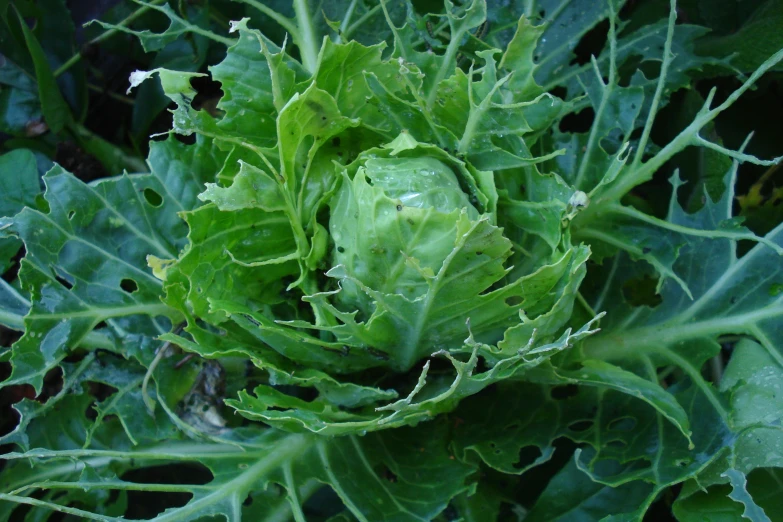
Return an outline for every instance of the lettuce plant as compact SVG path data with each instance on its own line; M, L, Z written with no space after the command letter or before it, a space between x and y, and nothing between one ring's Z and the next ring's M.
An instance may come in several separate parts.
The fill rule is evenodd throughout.
M685 522L719 511L755 521L770 520L780 484L783 291L781 227L757 237L732 214L738 164L776 164L721 145L711 123L783 57L783 50L769 58L723 101L710 94L687 126L668 143L652 143L653 126L673 91L690 86L696 74L733 72L729 59L697 55L693 46L705 29L677 23L674 0L667 21L632 29L618 18L623 1L541 2L541 12L479 0L445 5L441 14L421 16L406 2L293 2L292 9L245 0L291 39L271 40L247 18L232 23L229 35L217 35L154 3L143 4L170 17L165 33L136 33L150 51L189 32L227 44L226 58L209 72L223 91L216 113L200 109L192 73L160 68L131 74L131 89L156 76L175 107L171 135L150 142L149 171L84 184L57 165L45 175L42 197L32 154L21 150L2 156L2 267L24 246L17 280L0 282L0 323L23 334L2 356L13 369L3 386L31 386L38 396L57 375L63 383L45 399L19 401L17 425L0 442L13 445L0 479L0 519L45 519L53 509L72 519L119 520L124 516L157 520L640 520L657 501ZM699 147L713 160L696 193L697 211L680 206L681 177L674 173L668 212L658 214L634 193L687 147ZM574 63L572 51L580 37L603 20L609 26L606 48L586 64ZM563 130L562 121L585 110L595 115L586 133ZM659 64L657 74L644 67L628 72L634 63ZM179 479L167 482L163 469L176 469ZM633 298L647 280L651 295Z

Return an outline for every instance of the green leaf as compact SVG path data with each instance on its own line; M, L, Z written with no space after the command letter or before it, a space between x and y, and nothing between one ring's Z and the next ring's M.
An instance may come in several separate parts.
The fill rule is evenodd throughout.
M227 445L188 441L159 442L143 448L41 450L5 454L2 459L15 460L36 457L37 467L47 471L48 482L41 482L37 474L19 473L4 491L22 491L42 487L67 490L74 488L96 491L110 489L192 493L192 498L183 506L170 508L153 520L195 520L207 515L223 515L238 521L247 495L256 496L276 484L281 486L290 500L288 505L277 502L259 503L256 513L269 517L301 512L301 505L324 484L334 491L358 520L394 520L400 517L430 520L444 510L450 498L471 489L466 482L475 468L450 459L443 441L443 429L431 424L420 428L396 430L393 434L324 439L309 435L287 435L272 430L259 435L249 448L242 449ZM177 484L134 483L118 479L108 469L128 469L143 462L147 465L200 462L210 470L215 479L203 485ZM0 493L0 499L17 501L26 498ZM43 506L59 510L64 507L47 500ZM423 482L435 484L423 494L419 486ZM87 464L94 471L79 473ZM12 468L23 470L22 460ZM78 509L77 514L83 516L90 513Z
M692 491L691 483L687 483L681 494L673 505L673 511L678 520L686 522L694 522L706 519L711 521L726 522L742 519L745 508L741 503L733 500L728 495L733 495L731 486L727 484L709 487L706 491ZM774 522L781 520L781 515L776 507L781 490L780 479L780 467L758 469L747 476L747 485L746 490L752 496L752 500L758 507L763 508L763 514L755 508L748 513L761 516L765 515ZM740 490L744 477L735 475ZM744 496L744 500L748 500L747 493L737 492Z
M593 361L589 360L584 362L578 370L571 371L555 370L556 374L567 382L584 385L597 386L613 389L636 397L648 403L677 428L690 441L690 423L686 412L671 394L667 392L657 384L603 361Z
M42 114L40 102L38 98L38 86L35 80L31 77L18 65L6 57L0 65L0 112L1 121L0 128L4 132L17 136L35 135L46 130L46 126L41 123Z
M643 483L637 482L617 487L611 487L592 481L589 476L579 469L574 459L570 459L567 464L555 474L525 519L534 522L555 520L564 522L599 521L610 515L624 514L627 518L642 503L649 493L649 487Z
M296 247L288 220L281 212L269 213L256 209L246 209L230 212L223 212L213 205L207 205L184 216L190 230L188 236L189 244L174 265L165 268L166 289L169 296L167 302L185 312L190 310L199 317L211 316L210 300L231 299L240 304L255 310L266 304L279 301L279 295L285 288L282 278L295 272ZM213 318L218 322L226 315L218 311ZM177 287L181 287L186 293L180 297Z
M247 28L246 19L234 25L234 30L238 31L240 36L236 43L229 47L225 59L218 65L211 67L213 78L224 86L224 95L218 103L218 109L225 112L218 125L222 133L241 138L243 141L265 147L273 147L278 139L274 122L278 112L273 99L273 77L267 55L262 52L261 44L264 40L262 34ZM305 73L297 63L286 57L285 67L293 72L298 82L305 78ZM265 43L272 51L277 50L273 43Z
M0 157L0 216L12 217L26 206L34 207L40 189L37 165L34 155L28 150L21 149L9 152ZM7 237L0 237L0 273L4 273L10 266L11 260L16 254L21 246L21 242L17 238ZM4 225L0 225L1 230Z
M661 295L667 305L652 309L640 308L634 315L632 321L603 325L610 331L615 328L636 347L647 346L654 352L661 350L668 353L677 343L693 339L713 339L719 334L744 333L755 336L776 361L783 362L783 355L779 353L775 321L783 313L783 309L777 291L777 284L781 239L781 228L777 227L741 259L737 257L734 231L725 234L709 232L690 236L687 242L679 248L679 256L674 265L688 291L673 281L664 281L661 285ZM696 214L688 215L674 203L670 217L672 225L681 225L697 231L709 231L718 229L731 218L731 193L727 191L720 203L707 205ZM598 350L607 355L618 348L612 340ZM745 286L748 280L759 281L758 287ZM710 263L705 266L703 259L711 259ZM611 283L617 288L621 282Z
M424 75L419 81L422 99L427 109L433 108L440 82L454 74L457 65L456 56L463 39L470 29L475 29L485 21L487 8L485 0L472 0L464 5L464 11L456 10L454 4L448 0L445 4L445 16L450 29L450 39L443 56L432 53L423 53L415 50L412 45L415 40L411 17L402 28L397 28L390 22L394 36L394 51L392 56L414 64Z
M698 492L684 499L680 498L673 504L673 512L679 521L686 522L702 522L706 520L710 522L729 522L738 520L742 518L742 506L728 497L729 488L724 486L710 488L704 492Z
M770 519L758 505L751 498L746 488L747 483L744 474L734 469L729 469L724 474L729 480L732 487L732 491L729 495L730 498L744 505L743 517L754 522L771 522Z
M478 52L485 63L484 67L469 74L459 71L441 84L436 92L434 112L440 124L454 132L460 132L457 153L465 155L475 167L485 170L499 170L524 166L544 161L560 154L559 150L542 158L532 158L525 137L532 144L531 135L548 127L565 112L562 101L546 93L536 97L523 97L518 95L514 85L510 85L510 92L502 88L516 72L513 68L508 75L499 78L493 55L495 51ZM481 74L481 81L476 83L473 79L474 74Z
M333 95L341 114L353 118L359 117L363 119L372 117L371 110L366 101L373 93L365 81L365 75L371 75L383 80L386 85L395 85L389 80L400 72L400 65L382 59L382 53L386 45L382 43L366 47L355 41L342 44L336 44L327 39L320 52L315 80L316 85Z
M299 188L300 179L304 180L308 174L307 169L296 169L297 155L302 142L312 136L313 140L307 153L307 163L311 162L314 155L323 144L349 127L355 126L358 122L342 115L333 97L328 92L318 89L314 83L301 94L294 94L281 110L277 122L277 130L282 179L290 191L305 190L306 186Z
M536 76L540 84L544 85L554 78L556 84L563 83L561 79L570 68L569 63L574 58L573 50L581 37L609 15L609 4L604 0L590 0L577 4L563 0L545 0L537 3L535 11L522 2L498 3L490 3L488 13L490 29L485 39L497 48L505 48L508 43L513 41L515 34L524 35L519 29L515 32L516 21L523 15L532 20L542 22L536 31L541 33L533 57L537 63ZM625 1L615 1L615 11L619 11ZM549 90L551 86L545 86L544 90Z
M270 174L239 159L240 168L230 187L224 188L212 183L207 184L207 189L198 196L201 200L214 202L221 211L234 211L245 209L258 208L270 213L285 210L285 205L283 201L283 195L280 191L280 187Z
M33 302L30 313L25 317L25 334L12 350L13 374L5 384L29 382L39 390L45 372L55 366L67 353L89 338L90 333L101 321L107 321L112 329L158 336L169 328L169 320L177 320L178 314L160 301L162 285L147 268L146 256L150 253L164 259L174 258L184 243L186 228L176 213L197 204L196 195L204 181L216 173L209 165L211 142L200 140L200 146L190 147L182 159L191 154L200 159L203 170L188 168L188 177L174 158L182 147L175 139L153 146L151 161L154 174L126 176L85 185L57 166L44 177L47 188L45 198L49 205L47 214L28 206L14 218L12 229L24 242L27 254L22 262L21 279Z
M53 73L47 60L43 49L38 40L19 13L17 12L21 29L33 62L38 89L38 94L41 104L41 109L47 125L53 132L58 133L73 119L71 112L60 91Z
M59 517L102 520L435 520L640 520L670 506L678 518L774 520L779 493L781 333L781 226L769 221L765 238L750 233L732 213L737 163L771 166L776 163L723 147L712 123L783 57L778 51L714 108L712 92L699 110L684 111L673 139L661 144L670 93L728 69L729 59L695 53L706 29L677 22L673 1L668 21L648 16L662 11L618 1L448 2L436 13L428 2L328 0L214 2L180 7L147 1L116 29L139 36L158 55L131 76L132 87L157 74L163 94L175 103L173 131L196 138L150 143L149 172L83 184L57 167L45 177L46 195L38 199L31 157L11 156L4 175L25 164L27 184L6 188L13 201L0 219L0 240L26 242L18 278L0 282L0 323L24 334L0 356L13 372L4 383L17 412L1 443L13 444L0 479L0 519ZM705 186L713 197L692 215L677 203L679 177L668 215L658 218L656 175L689 146L736 164L719 170L691 165L699 185L686 208L695 209ZM23 101L41 86L19 77L31 69L16 18L9 26L3 4L0 46L21 68L3 68L1 102ZM69 127L81 147L109 166L146 170L75 124ZM224 93L216 110L204 110L198 77L204 63L215 63L226 46L226 58L210 71ZM56 16L35 29L45 55L58 35ZM690 4L680 7L687 19L727 24L719 6L699 17ZM37 108L16 106L14 137L23 135ZM744 210L759 206L767 173L741 204ZM246 16L228 27L236 40L213 32L224 20ZM608 22L607 44L589 64L579 58L600 46ZM591 112L595 115L587 132L568 131ZM69 101L71 75L60 84ZM757 243L741 256L738 242Z
M731 57L731 64L743 71L753 71L783 46L783 39L777 29L783 21L783 7L780 3L773 0L767 0L757 7L749 18L743 22L740 28L731 34L718 36L708 36L701 40L697 47L700 54ZM776 66L775 70L780 70L780 66Z
M435 415L452 411L461 400L475 394L492 384L524 375L554 355L569 348L577 341L594 332L590 322L574 333L568 328L560 337L549 342L543 341L537 343L532 339L515 354L502 359L489 370L480 373L476 371L479 350L490 348L478 344L470 337L466 343L472 351L470 358L463 363L445 351L437 352L433 356L444 356L454 367L456 374L452 380L437 376L427 379L431 361L425 363L415 386L404 399L377 407L373 411L367 408L346 412L340 405L322 391L322 398L309 402L282 393L278 390L267 386L259 386L254 390L255 396L240 391L239 400L230 400L226 402L248 418L259 420L283 429L296 432L307 430L326 435L337 435L389 429L407 425L414 425ZM375 400L389 398L389 390L376 389ZM268 335L263 338L279 351L280 342ZM347 356L352 352L344 352L342 356L347 365L353 361ZM260 354L258 366L270 366ZM303 355L290 353L300 360L304 359ZM340 353L338 346L333 346L331 351Z
M93 22L108 30L118 31L135 36L139 39L145 52L159 51L169 44L189 33L204 36L226 45L233 45L233 40L216 34L185 19L167 4L160 5L156 3L142 0L133 0L136 4L164 14L170 21L169 27L161 33L156 33L147 29L139 31L130 28L124 24L113 24L95 20Z
M553 55L554 59L542 59L534 73L545 91L559 85L565 86L568 91L567 99L578 96L602 81L591 70L595 67L590 63L570 65L573 56L545 52L547 46L557 47L558 39L551 39L546 30L541 38L539 46L536 51L542 57ZM710 66L727 69L727 60L696 52L696 41L707 33L706 28L685 24L676 26L671 43L671 50L678 58L672 62L665 79L669 94L689 83L689 75ZM617 36L615 60L619 70L633 58L648 64L661 61L667 36L667 24L665 19L626 34L621 33ZM631 77L630 86L643 87L650 98L658 78L646 75L638 69ZM572 41L559 52L573 48L574 20L566 18L567 13L558 14L566 24L556 28L561 37ZM611 48L609 44L596 58L596 65L602 76L607 76L611 65ZM594 9L599 7L603 18L610 14L606 2L596 1ZM615 5L614 12L618 13L622 5ZM567 10L576 10L582 7L572 6ZM579 17L579 23L590 19ZM551 31L555 30L556 25L549 25Z
M344 289L336 297L370 314L372 301L376 303L365 329L376 348L392 355L395 364L407 369L417 360L434 350L455 348L467 335L466 319L470 319L471 329L478 339L491 339L517 322L522 306L531 315L544 297L567 272L571 258L577 267L584 260L578 251L556 257L551 265L491 292L485 290L505 276L504 261L510 254L510 245L486 217L473 221L464 213L442 213L431 207L417 208L389 198L381 189L369 185L362 174L358 172L352 184L345 183L333 211L338 215L352 216L359 211L359 223L367 223L368 231L357 230L352 219L351 231L341 229L336 222L332 234L346 252L336 257L338 265L328 274L339 279ZM394 237L385 230L401 230L398 245L383 244L385 237ZM353 263L354 256L358 259L372 259L377 266Z
M760 238L745 227L740 226L740 220L734 217L732 209L733 191L737 169L736 161L724 175L724 184L727 188L719 199L713 200L709 194L706 185L702 186L703 208L693 214L689 214L678 204L678 192L682 182L676 173L670 180L673 188L667 219L659 219L631 207L616 203L603 205L607 218L597 225L576 229L576 235L590 240L596 247L602 257L619 249L626 251L635 259L641 259L653 266L660 276L658 289L666 279L672 279L680 285L690 298L693 294L686 281L679 273L676 264L680 250L688 245L697 245L711 238L727 241L751 240L779 255L783 253L780 245L766 238Z

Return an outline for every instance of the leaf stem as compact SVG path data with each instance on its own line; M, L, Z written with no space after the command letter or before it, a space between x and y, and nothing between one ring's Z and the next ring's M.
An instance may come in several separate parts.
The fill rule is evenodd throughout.
M150 2L149 4L145 3L142 5L147 5L152 9L160 12L166 15L170 20L179 22L189 31L228 46L234 45L237 42L233 39L218 35L193 24L172 12ZM142 0L133 0L140 4Z
M597 112L597 118L592 127L587 143L584 157L582 159L574 184L577 189L583 190L591 188L583 186L584 177L591 162L591 158L597 143L599 131L601 127L600 120L603 119L605 109L616 85L616 58L617 48L616 25L616 14L614 9L613 0L608 0L610 11L609 19L610 25L609 37L610 47L610 57L609 76L607 84L603 85L603 79L597 62L595 56L590 57L596 73L598 83L603 87L601 100Z
M149 10L152 5L160 5L167 0L151 0L148 5L143 5L117 24L117 27L125 27L134 21ZM73 55L54 71L55 78L63 74L71 67L77 63L82 59L81 51ZM120 31L118 28L110 29L89 41L86 45L96 45L111 37Z
M581 292L576 292L576 299L591 316L594 317L597 315L594 309L590 305L585 298Z
M657 170L667 161L676 154L687 147L697 143L696 137L701 129L716 118L721 113L727 109L759 79L766 72L783 60L783 48L769 58L736 90L720 105L712 109L708 109L714 97L715 90L711 91L702 109L694 121L652 158L645 163L639 165L638 170L630 169L630 173L627 177L619 178L617 183L609 187L600 199L604 201L619 200L634 187L648 181ZM583 214L587 214L591 209L587 209ZM600 206L598 205L591 205L591 208Z
M267 6L257 0L236 0L242 3L245 3L260 11L263 14L274 20L294 38L298 37L298 30L294 23L289 19L283 16L274 10Z
M658 81L646 123L641 137L639 142L635 156L631 165L631 169L635 170L641 163L657 112L663 92L667 73L672 57L671 48L674 35L674 29L677 16L676 5L676 0L670 0L670 10L668 22L667 36L664 45L663 58Z
M155 403L149 396L147 390L149 381L153 373L157 366L163 358L171 345L170 341L166 341L161 347L156 354L146 373L142 382L141 392L143 400L150 414L154 416L155 407Z
M443 57L443 61L441 66L438 70L431 86L431 89L427 97L427 110L431 110L437 96L438 90L438 86L445 77L449 69L455 67L452 63L454 60L459 48L460 43L463 33L452 36L445 53Z
M302 59L302 64L310 73L314 73L316 68L318 56L318 44L310 13L307 4L307 0L294 0L294 8L300 31L298 40L297 41Z
M298 497L298 493L296 485L294 481L292 467L290 462L287 462L283 467L283 473L284 475L286 488L288 492L288 500L290 504L293 517L296 522L306 522L306 519L300 505L300 501Z
M89 333L78 343L78 347L89 349L105 349L109 350L114 349L114 345L106 335L97 330L94 330ZM0 324L12 330L24 332L26 328L24 324L24 316L16 314L0 309Z
M352 0L346 11L342 21L340 25L340 32L344 35L348 25L355 11L356 5L358 0ZM381 7L379 3L376 7L377 8ZM346 41L348 40L346 37Z
M382 4L379 3L365 13L343 31L343 35L345 40L349 40L351 36L356 29L362 25L370 18L375 15L378 10L382 8Z
M131 106L135 106L135 100L131 98L117 93L104 88L92 83L87 83L88 89L94 92L102 94L114 100L127 105Z
M772 241L764 237L757 236L751 232L744 232L741 230L708 230L698 229L680 225L675 223L660 219L640 211L633 207L626 206L615 202L608 206L605 210L609 213L613 213L623 215L661 228L666 229L686 235L697 237L714 238L722 238L734 240L749 240L764 244L777 252L778 254L783 255L783 248Z
M492 104L491 99L500 87L506 83L511 78L512 74L508 74L496 83L490 91L478 105L474 105L473 100L473 92L472 67L470 73L468 80L468 91L470 106L470 114L463 133L457 148L458 152L464 154L468 152L468 149L473 140L476 129L480 120ZM541 98L543 95L535 99L534 102Z
M54 511L73 515L84 520L95 520L103 522L123 522L127 519L123 518L109 517L105 515L100 515L79 509L60 505L55 503L40 500L34 498L0 493L0 500L33 506L46 508Z

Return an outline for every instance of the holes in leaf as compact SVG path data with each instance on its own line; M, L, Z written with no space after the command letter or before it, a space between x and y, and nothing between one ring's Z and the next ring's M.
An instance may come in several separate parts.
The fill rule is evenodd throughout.
M533 445L529 445L521 448L519 452L519 457L518 461L514 465L514 469L523 469L533 464L536 460L542 456L542 453L539 447Z
M618 68L618 85L625 87L629 86L634 74L637 73L642 57L635 54L628 57Z
M345 252L345 248L341 246L339 246L338 245L337 250L339 253L343 253Z
M600 146L607 154L611 155L615 155L620 149L622 141L622 137L619 132L614 132L611 134L616 134L615 136L611 136L600 139Z
M204 110L214 117L220 116L221 112L217 107L218 101L222 98L224 93L221 88L222 84L214 79L209 75L193 78L190 83L197 92L190 105L196 110Z
M582 420L570 424L568 427L569 430L577 432L581 432L589 430L595 423L591 420Z
M303 503L302 509L305 520L326 520L337 515L343 512L344 506L342 501L331 487L321 487Z
M163 199L161 195L154 190L150 188L146 188L143 192L145 199L151 206L155 207L159 207L162 205Z
M51 397L55 396L62 391L64 380L63 368L58 366L45 374L43 387L40 394L34 399L41 403L46 403ZM70 355L63 359L67 362L77 362L82 359L83 359L86 354L77 356ZM59 407L59 403L53 407L56 411Z
M173 134L173 135L177 141L187 145L194 145L196 142L196 137L195 133L190 135L186 135L178 133Z
M647 61L643 61L638 67L642 72L647 79L657 79L660 75L662 62L658 61L653 61L649 60Z
M33 387L29 385L16 385L4 388L2 408L0 408L0 436L4 436L13 431L18 425L20 418L19 412L14 409L12 405L26 398L31 399L35 398L35 392Z
M523 302L523 298L520 296L510 296L505 299L505 302L507 306L514 307L519 305Z
M252 495L250 494L248 494L248 495L244 501L243 502L243 506L248 506L252 505L253 501Z
M307 402L311 402L318 397L318 391L314 388L307 388L299 386L289 385L275 385L274 389L284 394L301 400Z
M565 116L560 122L558 127L561 132L580 133L585 133L589 131L595 119L595 112L592 107L588 107L577 113L571 113Z
M583 65L589 63L592 55L598 57L606 45L609 32L609 22L607 18L598 24L582 36L574 50L574 58L570 61L569 65Z
M213 475L206 466L196 463L174 464L141 468L128 471L120 477L124 480L135 483L156 483L178 485L184 484L203 485L213 480ZM124 514L126 518L135 519L148 519L153 518L166 509L174 507L180 507L188 503L193 495L187 492L166 492L138 491L130 490L128 494L128 508Z
M692 462L688 459L678 459L675 463L676 466L682 468L686 467Z
M75 215L75 212L76 211L72 210L68 212L67 216L68 220L72 220Z
M561 86L557 86L549 91L549 95L550 94L559 98L565 100L568 92L566 87Z
M607 431L621 431L628 432L632 431L635 427L637 423L636 419L631 417L624 417L615 419L610 422L607 427Z
M619 450L624 449L627 445L626 441L621 440L617 439L608 442L604 445L608 448Z
M463 520L457 507L451 502L437 519L442 520L449 522L455 521L459 521Z
M21 259L25 257L26 253L26 250L23 245L10 261L9 268L2 275L2 279L10 283L16 279L20 268ZM0 344L0 346L10 346L10 344Z
M487 363L485 358L479 356L476 366L474 370L474 374L477 375L484 373L490 370L491 368Z
M579 390L578 386L574 384L567 384L569 385L564 385L553 387L550 392L551 397L556 400L563 400L577 395Z
M658 278L647 275L626 281L623 285L623 296L628 303L633 306L647 306L653 308L657 306L661 303L662 299L660 295L656 293L656 287L658 283Z
M128 293L132 293L137 291L138 287L137 283L133 280L128 278L121 279L120 285L121 289Z
M390 483L396 483L398 479L397 475L392 471L391 471L389 467L384 464L380 464L374 468L376 475L382 479Z
M95 407L97 403L93 402L88 405L88 406L85 411L85 417L91 421L95 421L98 415L98 411Z
M622 469L623 464L616 459L602 457L602 458L592 463L592 471L598 476L611 476L616 474L618 469ZM644 463L642 469L650 468L649 463Z
M64 287L70 291L73 287L73 283L72 283L66 279L56 274L55 278L57 282L58 282Z

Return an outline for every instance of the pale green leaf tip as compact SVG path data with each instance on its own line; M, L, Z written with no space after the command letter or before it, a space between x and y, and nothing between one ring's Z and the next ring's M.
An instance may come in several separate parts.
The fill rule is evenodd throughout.
M183 94L187 96L195 95L196 91L191 87L190 82L191 78L207 76L207 74L186 72L174 71L163 68L156 68L149 71L136 70L129 75L129 87L125 93L129 95L132 90L157 73L159 77L165 93L169 96L176 94Z
M229 21L229 33L234 33L241 30L249 30L247 24L251 19L247 17L244 17L238 21Z
M176 261L172 259L162 259L156 256L152 255L147 255L146 259L148 267L152 269L154 276L162 281L165 281L167 276L167 272L170 267Z
M393 141L387 144L383 145L383 148L391 149L390 155L394 156L406 150L412 150L419 146L419 142L411 136L407 131L403 130Z

